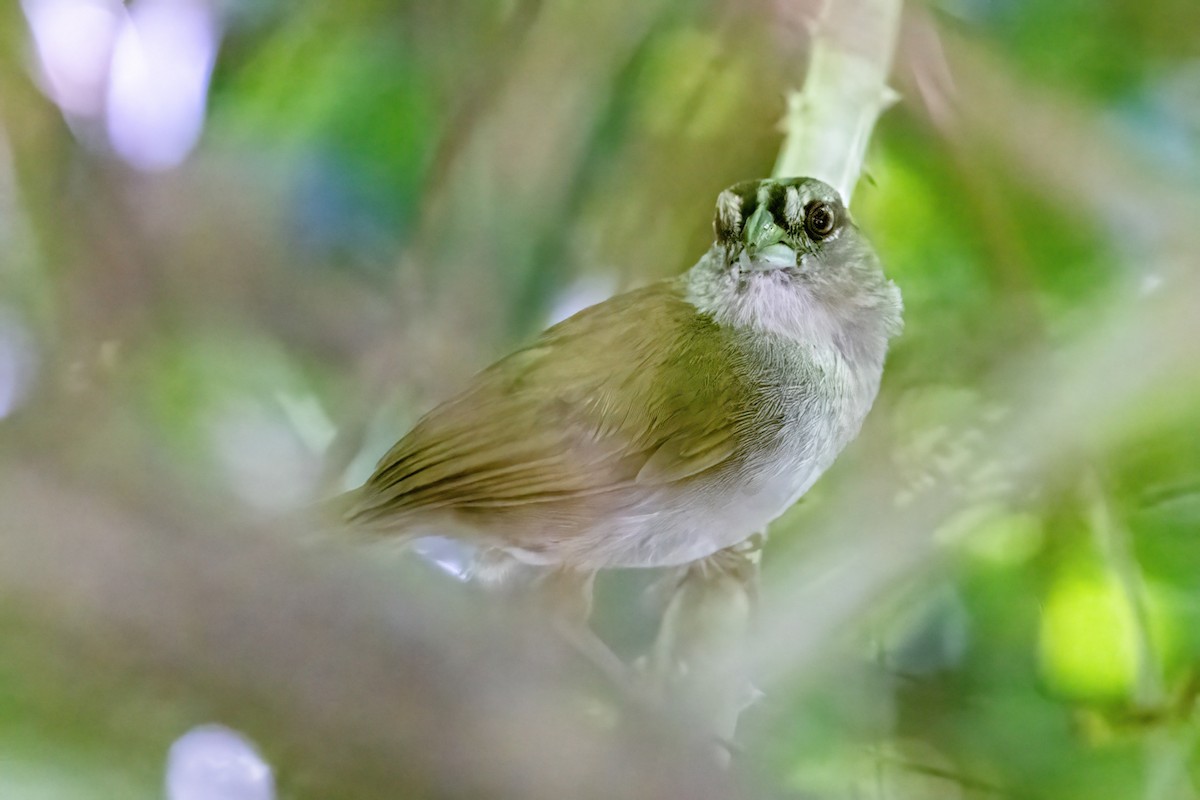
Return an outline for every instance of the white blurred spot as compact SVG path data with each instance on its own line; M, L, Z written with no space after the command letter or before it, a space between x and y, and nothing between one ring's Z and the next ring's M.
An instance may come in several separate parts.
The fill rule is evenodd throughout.
M324 453L336 437L336 427L323 408L318 398L311 394L296 394L278 391L276 398L295 432L309 450L314 453Z
M166 778L166 792L168 800L275 800L275 789L272 771L251 742L235 731L218 725L205 725L193 729L174 742L169 751Z
M590 275L579 278L556 297L555 301L550 311L548 323L552 324L563 320L586 308L609 298L615 293L616 286L613 275Z
M32 337L15 315L0 307L0 419L7 417L16 409L27 395L34 376L36 363Z
M137 0L131 5L129 18L116 37L110 69L106 108L108 137L115 151L132 166L146 170L170 169L183 161L198 141L204 121L208 85L220 37L212 8L195 0Z
M1161 274L1151 272L1147 272L1141 276L1139 289L1142 295L1150 295L1158 291L1164 285L1164 280Z
M23 0L22 5L27 18L40 64L40 76L44 91L64 112L85 116L97 115L102 109L109 66L115 34L128 17L120 0Z
M447 574L461 581L471 580L475 552L474 548L459 541L444 537L435 536L417 539L412 546L412 550L422 559L434 565Z
M264 511L275 513L297 508L311 502L320 473L319 457L308 449L292 427L283 413L253 399L248 398L230 405L214 416L210 427L214 451L225 470L231 487L247 504Z

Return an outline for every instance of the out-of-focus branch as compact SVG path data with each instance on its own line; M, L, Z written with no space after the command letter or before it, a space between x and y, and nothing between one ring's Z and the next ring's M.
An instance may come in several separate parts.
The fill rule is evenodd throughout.
M1127 532L1114 516L1098 476L1090 470L1085 474L1082 490L1088 510L1089 523L1098 549L1121 590L1134 622L1135 679L1132 700L1142 710L1161 708L1167 699L1161 667L1151 640L1149 613L1140 568L1131 550Z
M0 462L0 635L5 643L5 685L42 720L70 717L73 738L88 730L118 753L124 736L165 745L190 725L219 719L256 737L288 783L283 791L293 797L645 797L729 797L732 789L666 727L646 718L618 732L592 723L579 711L578 663L536 626L519 626L501 613L481 614L444 586L391 578L353 554L292 546L293 534L272 536L210 519L205 526L151 512L134 513L31 470ZM130 708L157 708L127 734Z
M1144 581L1125 526L1117 519L1099 478L1092 470L1085 474L1082 490L1089 513L1089 523L1098 548L1122 593L1133 622L1135 668L1132 700L1139 710L1161 711L1169 702L1162 666L1152 640L1150 614ZM1196 791L1187 769L1194 743L1192 731L1188 730L1182 736L1156 725L1144 733L1143 746L1145 757L1145 800L1195 799Z
M912 109L926 114L939 128L954 124L976 144L993 148L1022 174L1025 185L1056 205L1071 208L1092 219L1098 231L1120 233L1120 243L1135 243L1140 255L1177 253L1195 243L1194 221L1200 217L1200 198L1181 176L1168 174L1138 156L1137 149L1113 136L1108 118L1072 97L1026 80L976 42L965 41L939 27L928 12L916 7L910 15L895 74L906 94L920 100ZM1139 263L1130 266L1154 268L1155 264Z
M879 115L895 96L886 84L899 27L902 0L860 0L856 2L825 2L813 37L810 66L803 89L790 95L785 138L774 176L811 176L824 180L837 188L847 202L861 171L868 140ZM752 545L735 547L689 569L683 576L665 612L651 662L656 682L692 698L691 706L718 739L731 740L741 711L754 691L741 668L723 669L737 664L744 647L757 595L759 543L757 536Z

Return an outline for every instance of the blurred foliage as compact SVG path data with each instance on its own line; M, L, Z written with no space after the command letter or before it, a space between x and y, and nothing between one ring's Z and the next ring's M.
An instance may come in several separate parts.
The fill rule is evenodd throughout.
M110 154L94 121L65 116L38 90L36 58L19 5L0 11L0 434L11 457L63 470L82 486L128 498L166 489L203 519L215 507L244 520L266 520L355 482L418 415L481 366L552 319L619 290L685 270L706 247L712 201L724 185L768 172L776 153L783 92L802 78L807 33L783 2L500 0L460 4L358 0L289 3L220 3L223 30L200 147L177 170L143 175ZM897 78L904 99L881 120L854 209L906 299L906 331L891 354L880 400L862 439L772 534L785 546L835 512L837 491L868 463L886 462L914 491L954 493L966 509L938 534L943 559L890 594L791 693L772 692L744 716L747 779L773 796L915 798L1195 798L1194 708L1200 652L1200 410L1195 375L1144 398L1134 418L1115 420L1047 482L1014 488L1014 468L978 451L948 419L977 419L982 427L1015 414L1004 371L1019 356L1087 337L1105 310L1166 288L1145 238L1045 190L1045 181L977 131L949 127L928 110L909 72L923 52L902 42ZM1066 2L947 0L909 11L1031 87L1056 93L1065 115L1087 115L1098 136L1117 141L1132 160L1200 197L1200 11L1193 0ZM119 732L49 671L36 687L0 664L0 795L7 797L155 797L169 740L215 711L186 704L128 708ZM654 634L639 578L617 574L601 589L600 627L631 653ZM2 624L0 646L56 658L53 627ZM1179 776L1164 789L1149 790L1162 738L1185 743ZM766 572L785 576L793 564L767 550ZM1061 176L1092 191L1089 175Z

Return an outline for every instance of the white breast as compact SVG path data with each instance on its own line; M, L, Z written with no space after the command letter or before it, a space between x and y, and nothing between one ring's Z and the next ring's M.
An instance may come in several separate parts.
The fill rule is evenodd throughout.
M674 566L704 558L760 532L808 491L857 433L873 399L878 377L854 375L834 354L829 356L827 380L817 392L806 386L803 403L797 401L774 447L764 450L754 462L683 490L678 487L663 487L638 505L645 511L615 518L611 535L588 537L589 552L572 553L569 560L603 566L646 567ZM868 397L858 385L864 377L872 384Z

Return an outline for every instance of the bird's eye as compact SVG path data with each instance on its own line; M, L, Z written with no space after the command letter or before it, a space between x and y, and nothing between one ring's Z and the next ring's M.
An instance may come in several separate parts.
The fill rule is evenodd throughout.
M836 214L834 208L828 203L814 201L805 208L804 226L807 233L813 240L819 240L827 237L833 232L836 225Z

